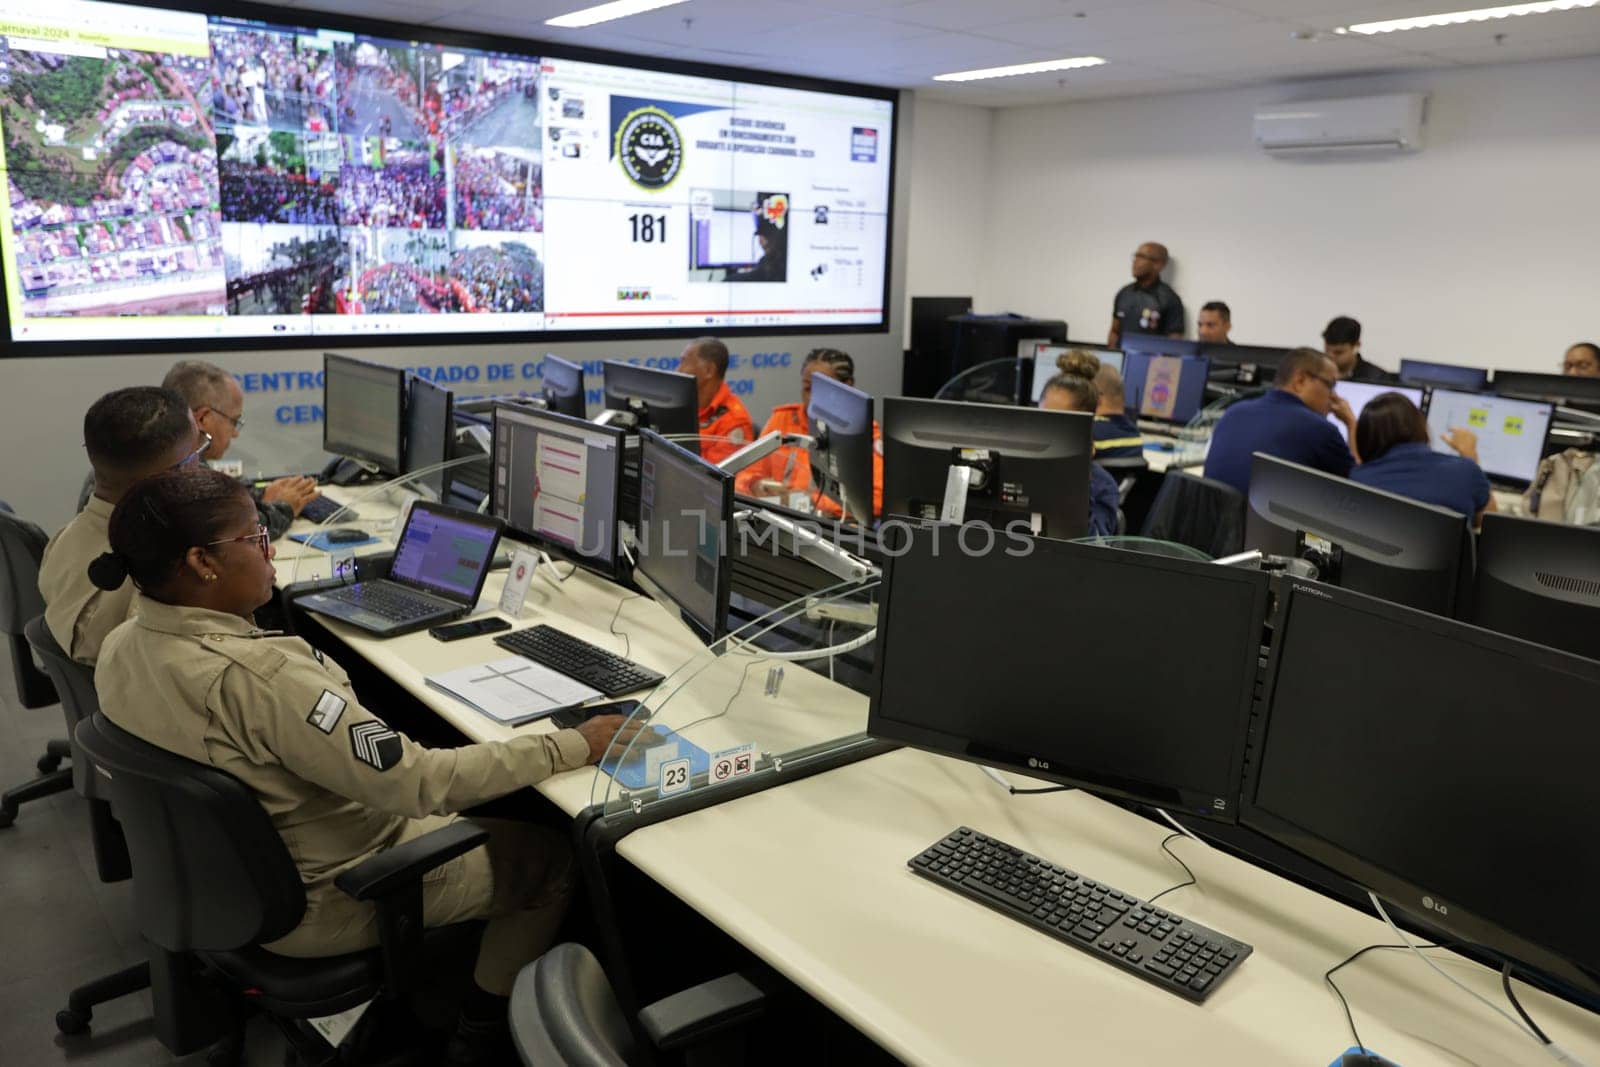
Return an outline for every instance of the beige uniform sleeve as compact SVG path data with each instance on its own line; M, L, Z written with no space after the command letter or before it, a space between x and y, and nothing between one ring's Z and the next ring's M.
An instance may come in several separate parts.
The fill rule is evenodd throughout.
M575 729L521 736L507 742L484 742L453 749L427 749L394 730L360 704L341 669L321 662L303 642L304 655L268 648L237 660L224 671L208 696L208 707L215 721L251 759L283 769L332 792L387 813L409 817L453 813L538 782L558 772L584 766L589 745Z

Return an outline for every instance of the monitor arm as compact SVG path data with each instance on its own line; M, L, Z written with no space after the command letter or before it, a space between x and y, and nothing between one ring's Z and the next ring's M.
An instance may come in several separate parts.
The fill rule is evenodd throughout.
M960 524L964 522L968 490L984 488L993 469L994 453L987 449L959 448L952 451L951 463L948 471L944 497L940 518L946 523Z
M719 469L731 473L736 473L768 457L782 447L798 447L811 448L815 442L813 438L804 435L786 434L775 431L764 435L734 452L718 463Z
M592 420L594 424L604 426L615 425L626 430L637 430L642 422L633 410L608 409L603 411Z
M762 508L750 508L735 512L735 520L750 526L758 521L776 532L795 556L820 568L844 581L863 582L881 577L881 568L867 560L848 552L842 547L801 524Z

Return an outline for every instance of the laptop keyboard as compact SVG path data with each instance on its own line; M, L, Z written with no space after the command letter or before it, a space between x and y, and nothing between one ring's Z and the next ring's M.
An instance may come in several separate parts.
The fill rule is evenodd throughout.
M416 594L390 583L361 583L325 594L331 599L352 605L391 621L402 622L439 612L443 606L439 601Z

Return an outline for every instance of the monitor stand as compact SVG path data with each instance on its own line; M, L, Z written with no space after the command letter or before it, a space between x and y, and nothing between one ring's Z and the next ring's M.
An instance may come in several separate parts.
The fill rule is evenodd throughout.
M948 469L944 497L940 515L941 521L958 525L964 522L968 493L973 488L983 488L994 456L988 449L963 449L957 450Z

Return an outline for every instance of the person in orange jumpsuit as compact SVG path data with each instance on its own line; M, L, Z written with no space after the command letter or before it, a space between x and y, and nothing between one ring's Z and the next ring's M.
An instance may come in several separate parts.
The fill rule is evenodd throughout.
M718 463L755 439L753 421L744 405L733 393L725 380L729 361L729 351L724 343L710 336L690 341L681 354L678 371L696 378L698 387L700 454L707 462Z
M801 447L785 446L739 473L736 478L736 491L749 496L768 497L790 492L806 492L819 513L837 518L843 513L838 503L825 495L812 490L809 454ZM808 435L810 431L806 413L809 406L812 375L822 374L848 385L854 385L854 365L852 357L837 349L817 348L808 353L801 365L801 403L776 406L762 431L762 436L773 433ZM873 511L881 515L883 482L881 428L874 420Z

